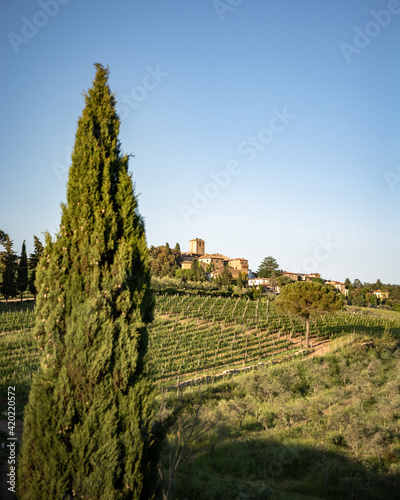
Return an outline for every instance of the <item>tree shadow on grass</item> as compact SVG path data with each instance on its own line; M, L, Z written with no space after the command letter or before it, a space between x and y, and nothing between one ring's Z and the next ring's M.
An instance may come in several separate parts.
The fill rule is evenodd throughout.
M179 499L214 500L275 499L279 500L290 499L352 499L375 500L400 499L400 457L384 457L381 463L371 463L367 466L350 459L338 445L336 450L320 449L310 444L284 444L276 440L260 438L237 441L218 445L212 452L209 448L201 450L192 460L184 462L177 474L173 498Z

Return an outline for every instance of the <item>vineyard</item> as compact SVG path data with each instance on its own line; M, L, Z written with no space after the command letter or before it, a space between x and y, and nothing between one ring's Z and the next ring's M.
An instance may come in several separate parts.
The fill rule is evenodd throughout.
M287 360L299 355L304 356L304 340L305 326L301 320L277 312L272 302L264 298L254 301L244 298L180 295L157 295L155 320L149 328L148 371L159 387L169 387L189 379L202 378L262 364ZM2 393L10 385L16 385L23 400L28 392L32 374L39 369L39 351L33 336L34 314L33 310L0 312L0 389ZM385 329L400 335L400 314L390 311L350 308L331 315L318 317L310 326L311 346L320 340L368 334L381 334Z
M278 313L272 302L264 298L254 301L244 298L173 296L158 296L156 318L149 330L149 351L148 355L154 379L162 385L170 385L183 380L206 375L212 375L237 368L242 368L272 361L283 361L304 353L305 324L297 318ZM400 315L389 311L379 311L351 308L331 315L318 317L310 326L311 344L324 339L330 339L347 334L374 333L378 334L387 329L400 334Z

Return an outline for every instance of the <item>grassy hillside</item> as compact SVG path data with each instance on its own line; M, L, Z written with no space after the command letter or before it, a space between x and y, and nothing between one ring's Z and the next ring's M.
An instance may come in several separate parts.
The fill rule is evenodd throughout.
M361 499L400 499L400 353L393 338L387 335L374 343L356 344L348 346L324 357L292 362L267 368L263 367L225 382L206 387L189 389L183 395L169 394L160 403L165 415L180 406L181 411L170 434L163 458L163 467L167 478L170 465L170 453L183 452L183 457L175 478L173 498L180 499ZM183 449L190 432L200 435L187 448Z

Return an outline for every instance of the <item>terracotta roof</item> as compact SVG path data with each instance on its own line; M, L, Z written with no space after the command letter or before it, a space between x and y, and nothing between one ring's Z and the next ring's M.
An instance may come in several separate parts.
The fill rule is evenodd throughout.
M224 256L220 254L205 254L201 256L199 260L202 259L206 258L210 258L224 260L229 260L228 257Z

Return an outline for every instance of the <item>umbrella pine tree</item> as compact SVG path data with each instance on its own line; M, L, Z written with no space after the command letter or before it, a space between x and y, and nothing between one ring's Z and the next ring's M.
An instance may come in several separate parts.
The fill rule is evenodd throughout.
M24 431L18 465L17 484L19 496L24 499L54 498L61 499L75 497L89 499L151 498L156 476L158 445L153 433L154 399L150 383L144 374L144 358L147 348L147 325L153 318L154 301L150 285L150 268L143 220L138 212L137 200L128 167L128 156L122 154L118 136L120 122L115 108L116 102L108 87L108 70L97 64L93 85L85 95L85 107L78 123L67 188L67 203L63 206L59 233L54 240L47 234L45 248L37 269L36 279L37 297L35 333L43 353L40 371L33 380L24 420Z

